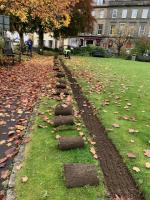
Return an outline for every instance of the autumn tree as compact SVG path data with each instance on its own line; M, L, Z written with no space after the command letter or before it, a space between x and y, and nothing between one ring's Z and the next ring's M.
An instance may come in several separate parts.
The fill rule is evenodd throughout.
M43 46L43 35L45 31L49 31L52 27L59 28L63 26L68 26L70 22L70 16L71 10L73 7L78 1L79 0L43 0L39 1L35 0L28 0L24 1L20 0L0 0L0 11L10 15L13 20L14 26L17 30L18 31L20 31L20 35L21 37L25 29L23 28L30 26L30 25L35 28L38 29L39 35L39 43L42 48ZM34 21L35 23L36 26L32 26Z
M113 34L112 35L114 44L116 45L118 56L120 56L121 51L122 47L123 47L130 41L134 38L135 30L135 28L133 27L127 26L129 25L125 25L122 27L119 26L117 27L113 30Z
M80 0L75 6L72 11L71 16L71 18L70 23L68 27L63 27L59 29L56 29L54 32L55 37L57 37L61 36L65 38L66 37L73 36L77 36L79 32L80 33L87 33L92 32L93 28L93 24L95 20L95 19L92 15L93 7L92 2L93 4L93 0Z

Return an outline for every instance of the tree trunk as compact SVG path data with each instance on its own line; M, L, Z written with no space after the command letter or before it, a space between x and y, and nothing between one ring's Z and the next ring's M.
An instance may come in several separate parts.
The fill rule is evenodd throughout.
M121 47L119 45L118 47L118 57L120 57L121 51Z
M19 32L20 42L20 52L23 53L24 41L23 35L23 31L21 31Z
M39 53L42 54L43 54L43 49L44 45L43 41L44 43L44 31L41 25L39 28Z

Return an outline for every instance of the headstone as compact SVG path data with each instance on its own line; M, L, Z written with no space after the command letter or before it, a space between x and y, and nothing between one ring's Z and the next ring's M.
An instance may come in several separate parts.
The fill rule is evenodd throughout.
M87 164L82 164L75 163L71 164L65 164L64 167L64 172L66 187L69 188L82 187L87 185L94 186L100 185L99 184L99 180L96 167L95 165Z

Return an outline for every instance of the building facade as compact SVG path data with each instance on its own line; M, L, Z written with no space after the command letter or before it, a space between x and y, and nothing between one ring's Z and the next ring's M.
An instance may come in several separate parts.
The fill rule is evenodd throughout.
M95 0L94 3L94 8L93 13L92 13L96 20L94 27L93 33L89 34L81 34L79 38L81 44L85 45L89 44L93 44L104 47L108 48L110 44L111 46L111 39L113 36L114 32L116 28L121 29L124 27L128 27L130 29L134 29L134 36L135 38L143 36L150 37L150 0Z

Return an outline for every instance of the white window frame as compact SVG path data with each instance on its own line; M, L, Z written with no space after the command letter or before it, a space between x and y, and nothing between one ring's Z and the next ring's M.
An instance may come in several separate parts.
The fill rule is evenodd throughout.
M143 9L142 13L142 17L141 18L143 19L147 19L149 11L149 9L147 8L145 9Z
M104 14L105 14L104 10L100 10L100 15L99 16L101 19L104 18Z
M145 34L145 29L146 31L145 26L144 24L142 25L140 25L139 30L139 35L141 36ZM142 31L143 26L144 28Z
M118 10L117 9L113 9L112 12L112 18L117 18Z
M131 19L132 18L133 19L137 18L138 13L138 9L132 9Z
M104 24L98 24L98 30L97 34L100 35L104 34L103 33L103 30ZM102 25L102 26L101 30L100 27L99 29L100 25ZM98 32L101 31L101 33Z
M128 9L127 11L127 9L123 9L122 12L122 17L123 19L127 18Z
M103 5L104 1L105 0L97 0L97 5Z

